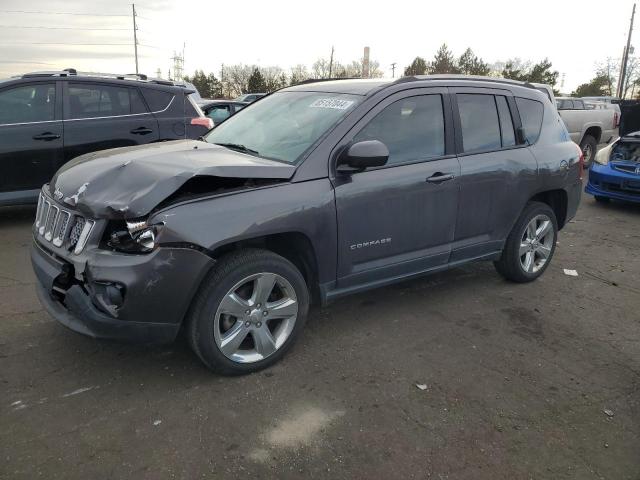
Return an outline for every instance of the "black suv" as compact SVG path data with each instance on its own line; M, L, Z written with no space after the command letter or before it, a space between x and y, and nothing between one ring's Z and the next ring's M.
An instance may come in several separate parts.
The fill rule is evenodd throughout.
M580 201L584 160L550 100L531 85L499 79L435 76L406 78L393 82L378 80L347 80L305 84L281 90L242 110L212 130L202 141L177 141L151 146L92 153L64 166L42 190L33 233L32 261L40 300L51 315L69 328L91 336L121 340L172 341L182 326L194 350L208 367L226 374L250 372L278 361L302 331L311 299L324 304L337 297L477 260L492 260L500 274L514 282L529 282L543 274L553 256L558 232L574 215Z
M65 163L76 156L99 150L150 143L158 141L200 137L213 126L189 97L191 91L169 81L148 79L143 75L114 75L79 73L72 69L59 72L36 72L0 81L0 205L35 202L41 186Z

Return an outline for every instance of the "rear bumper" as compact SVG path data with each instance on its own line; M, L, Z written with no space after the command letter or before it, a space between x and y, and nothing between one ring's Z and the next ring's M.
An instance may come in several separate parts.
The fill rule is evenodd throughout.
M212 259L197 251L185 249L159 249L151 255L123 255L101 252L102 258L95 258L94 262L88 261L83 275L84 281L79 281L73 274L73 265L51 254L34 241L31 250L31 260L37 279L36 289L39 300L51 317L72 330L91 337L121 341L145 343L169 343L176 337L194 294L202 278L213 263ZM122 302L115 306L104 292L105 285L117 285L123 293Z
M589 180L585 188L586 193L596 196L630 202L640 203L640 176L623 173L612 169L609 165L602 165L593 163L589 171Z

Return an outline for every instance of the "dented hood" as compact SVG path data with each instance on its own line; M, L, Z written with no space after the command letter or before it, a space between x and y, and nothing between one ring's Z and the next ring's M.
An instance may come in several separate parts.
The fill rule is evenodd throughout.
M94 218L135 218L145 215L182 186L188 179L198 176L256 179L290 179L295 170L295 166L234 151L224 147L193 140L179 140L139 146L119 148L82 155L64 165L55 175L49 186L52 196L61 202Z

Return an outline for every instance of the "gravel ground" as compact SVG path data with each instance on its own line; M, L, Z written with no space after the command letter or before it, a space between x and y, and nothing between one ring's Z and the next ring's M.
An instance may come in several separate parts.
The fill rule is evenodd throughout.
M64 329L44 313L36 298L28 253L33 208L0 208L0 306L0 478L25 479L295 478L574 479L640 479L640 208L621 204L599 205L586 195L576 218L561 232L555 258L543 278L529 285L505 283L486 262L346 298L324 309L315 308L299 343L283 361L265 372L238 378L217 377L204 369L183 341L164 347L144 347L95 341ZM565 276L563 268L576 269L579 277Z

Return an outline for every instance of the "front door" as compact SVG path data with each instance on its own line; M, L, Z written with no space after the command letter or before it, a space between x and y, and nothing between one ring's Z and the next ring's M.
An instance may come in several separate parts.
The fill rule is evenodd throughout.
M154 116L150 114L137 88L89 82L69 82L65 87L65 133L64 150L65 162L85 153L112 148L130 146L149 143L159 139L158 123Z
M38 82L0 89L0 167L1 171L0 192L7 194L1 196L6 200L20 200L25 191L38 189L51 178L58 164L62 161L63 147L63 127L61 119L61 104L56 93L56 82ZM19 191L24 192L16 195L7 193Z
M346 143L375 139L384 143L391 152L386 166L353 173L342 173L337 171L334 179L338 227L338 272L337 285L338 289L375 284L388 279L401 277L443 265L448 262L454 231L458 206L458 186L459 164L454 152L450 105L447 90L443 88L421 88L391 95L368 113L347 135Z

